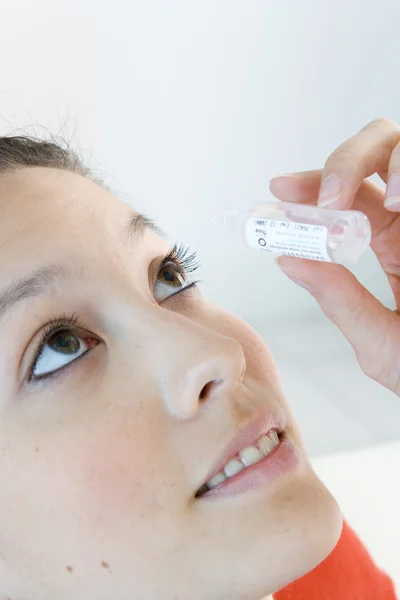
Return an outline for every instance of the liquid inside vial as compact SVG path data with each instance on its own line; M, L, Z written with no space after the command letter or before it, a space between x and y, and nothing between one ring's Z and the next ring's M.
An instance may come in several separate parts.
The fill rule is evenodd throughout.
M369 246L371 238L371 227L368 218L361 211L347 210L336 211L313 206L281 202L275 199L250 208L234 209L226 213L215 215L212 219L213 223L226 227L241 234L243 241L252 249L269 253L275 256L285 255L326 262L343 263L355 263Z

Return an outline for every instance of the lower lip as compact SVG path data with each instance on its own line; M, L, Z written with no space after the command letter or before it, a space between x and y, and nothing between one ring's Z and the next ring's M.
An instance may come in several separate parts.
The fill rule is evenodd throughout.
M295 446L288 439L283 439L275 449L270 454L260 461L249 467L247 467L237 474L223 482L200 497L199 500L208 500L225 497L231 497L247 491L261 488L269 484L281 476L293 470L299 463L299 454Z

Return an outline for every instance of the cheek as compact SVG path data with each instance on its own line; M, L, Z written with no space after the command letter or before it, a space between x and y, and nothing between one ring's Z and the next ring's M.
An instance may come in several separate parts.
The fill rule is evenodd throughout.
M74 508L86 512L90 510L91 520L107 520L107 516L112 520L118 520L118 515L131 514L142 518L157 513L165 502L166 489L165 482L168 477L166 463L161 446L162 435L149 430L149 419L134 423L130 418L128 423L126 418L115 424L98 422L80 439L75 439L73 446L73 453L69 452L58 458L58 470L71 481L71 491L68 496Z
M256 379L262 380L266 378L270 381L278 381L279 378L276 366L271 354L260 336L246 324L243 324L241 330L239 330L237 339L242 345L248 367L249 373Z
M233 338L241 344L246 359L247 369L247 373L250 378L260 381L268 381L269 384L279 381L278 372L273 358L261 336L244 321L232 314L211 305L208 315L208 325L223 334Z
M132 426L132 435L128 437L125 424L111 427L94 419L95 425L88 424L86 433L80 430L68 435L37 442L38 451L27 447L13 450L10 465L15 468L4 474L10 483L7 493L0 499L0 513L9 515L8 523L1 520L2 535L11 540L37 536L40 547L51 546L57 537L66 548L73 548L77 529L83 544L95 534L98 541L104 537L122 540L145 527L148 522L159 524L160 507L165 501L162 495L164 482L159 448L141 435L141 440L133 440L133 434L138 433ZM43 522L48 523L47 532L43 534Z

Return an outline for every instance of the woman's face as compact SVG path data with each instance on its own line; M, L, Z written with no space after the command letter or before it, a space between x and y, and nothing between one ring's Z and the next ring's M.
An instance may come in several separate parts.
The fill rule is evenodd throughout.
M183 290L186 283L173 264L159 265L172 246L149 228L139 236L140 220L132 220L132 209L103 188L73 173L42 168L32 168L1 176L0 187L0 594L31 600L111 599L124 600L257 600L310 570L332 550L340 534L341 520L336 503L311 470L299 434L282 393L273 361L261 338L243 321L209 303L195 286ZM233 482L200 497L195 496L236 434L262 419L266 430L280 422L284 430L279 436L293 442L297 452L276 450L262 476L259 469L234 487ZM251 430L255 442L261 431Z

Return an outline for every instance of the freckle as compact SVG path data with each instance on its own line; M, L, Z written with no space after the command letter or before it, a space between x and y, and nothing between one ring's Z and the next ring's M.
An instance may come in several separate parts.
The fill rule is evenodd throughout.
M39 449L36 447L35 448L35 449L38 453Z
M109 566L107 562L106 561L102 561L101 564L102 567L105 568L109 569Z
M71 574L73 571L73 567L69 566L66 567L67 571L69 571Z

